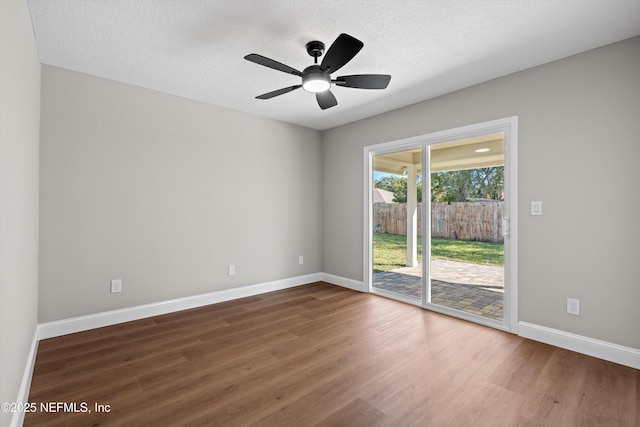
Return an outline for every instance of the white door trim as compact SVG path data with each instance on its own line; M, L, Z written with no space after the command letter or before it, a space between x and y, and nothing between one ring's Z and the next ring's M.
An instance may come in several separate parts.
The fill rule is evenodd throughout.
M373 225L371 197L373 189L372 176L373 156L410 149L423 148L434 144L499 132L505 132L505 206L504 217L510 219L510 236L505 238L505 289L504 322L476 319L480 316L466 315L454 310L436 307L423 301L423 307L491 326L517 333L518 323L518 223L517 200L518 176L517 154L518 116L514 116L470 125L364 147L364 226L363 286L365 292L372 292L372 273L371 268L373 257L372 251Z

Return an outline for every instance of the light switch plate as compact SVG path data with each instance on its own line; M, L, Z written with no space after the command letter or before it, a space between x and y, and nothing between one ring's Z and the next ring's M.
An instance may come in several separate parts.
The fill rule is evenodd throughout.
M542 201L531 201L531 215L534 216L541 216L542 214Z

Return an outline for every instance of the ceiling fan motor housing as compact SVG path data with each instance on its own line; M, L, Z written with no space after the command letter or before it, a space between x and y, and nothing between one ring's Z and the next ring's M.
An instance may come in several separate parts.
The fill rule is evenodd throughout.
M304 90L315 93L329 90L331 83L330 75L327 70L322 70L321 65L311 65L303 70L302 75L302 86Z

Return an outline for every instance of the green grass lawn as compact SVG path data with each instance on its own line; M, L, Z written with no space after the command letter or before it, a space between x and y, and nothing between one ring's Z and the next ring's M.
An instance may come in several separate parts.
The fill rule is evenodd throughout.
M487 265L504 266L504 249L502 243L493 243L432 238L431 242L432 248L432 258L441 259ZM380 272L398 268L406 265L406 236L374 233L373 238L373 272ZM422 239L418 236L418 260L421 261Z

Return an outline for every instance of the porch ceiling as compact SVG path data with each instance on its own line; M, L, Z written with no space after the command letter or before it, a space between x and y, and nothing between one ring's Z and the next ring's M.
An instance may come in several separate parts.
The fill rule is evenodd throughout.
M477 137L436 144L431 146L431 172L440 172L456 170L473 169L483 167L504 166L504 136L502 132ZM406 174L406 167L417 165L418 173L422 173L422 149L416 149L375 156L373 160L373 170L400 175ZM488 151L475 152L481 149L488 149Z

